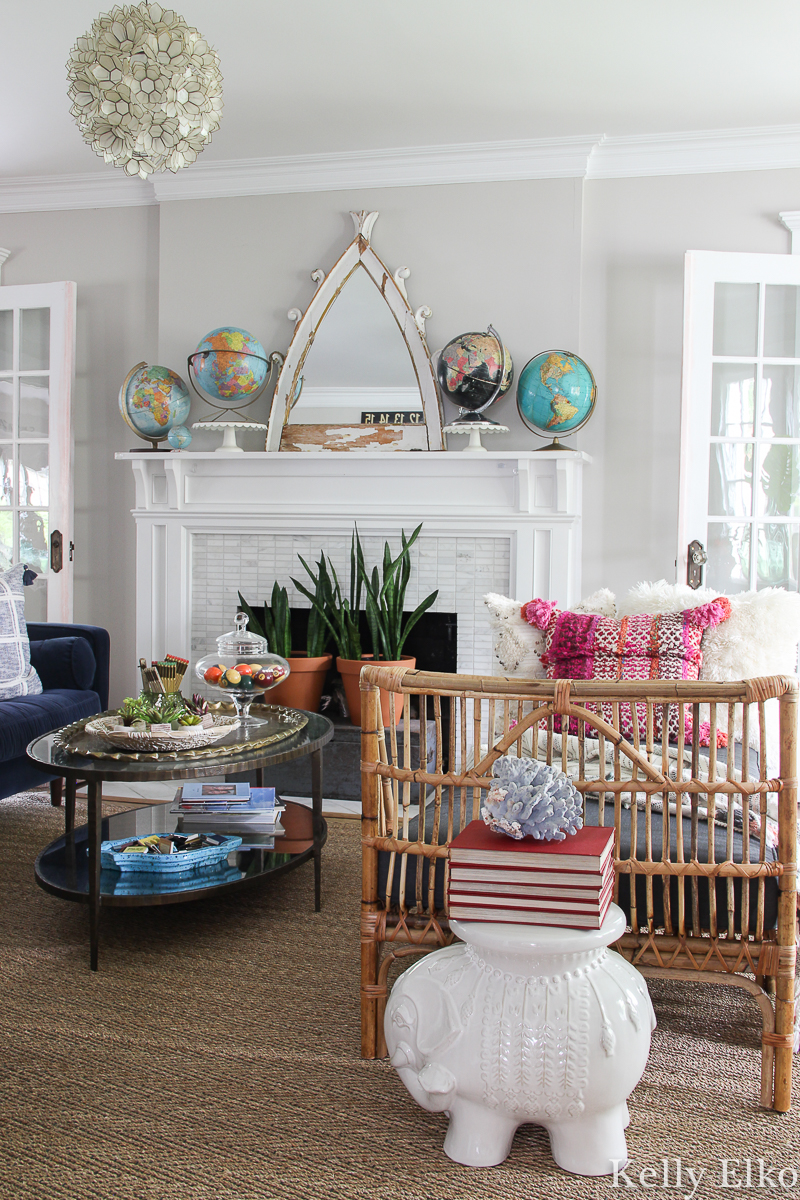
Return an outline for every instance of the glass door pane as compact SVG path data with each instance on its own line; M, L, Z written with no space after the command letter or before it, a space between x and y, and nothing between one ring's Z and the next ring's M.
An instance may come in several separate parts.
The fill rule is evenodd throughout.
M19 336L19 371L49 370L50 362L50 309L46 308L20 309Z
M779 524L768 523L759 527L756 553L757 587L781 587L793 590L798 590L798 545L799 537L797 525L785 523Z
M0 378L0 437L9 438L13 436L13 380Z
M721 356L751 357L757 354L758 326L759 289L758 283L730 283L720 282L715 285L713 338L713 355Z
M18 432L20 437L49 437L49 377L28 376L20 378L19 393L19 405Z
M763 368L759 399L759 416L761 437L766 439L777 438L797 438L800 434L800 422L798 418L800 411L800 368L792 365L765 364Z
M765 443L760 448L759 476L757 491L757 504L758 516L800 516L800 447L794 444L778 443Z
M713 436L734 437L754 437L756 364L734 364L717 362L712 365L712 409L711 432Z
M752 507L753 443L729 442L714 442L710 448L708 512L710 516L751 516Z
M0 310L0 371L11 371L13 367L13 309Z
M786 358L800 358L800 306L798 302L798 287L791 285L765 285L764 337L763 353L765 357Z
M748 590L750 585L750 525L740 524L708 522L708 562L705 585L724 593L736 593Z

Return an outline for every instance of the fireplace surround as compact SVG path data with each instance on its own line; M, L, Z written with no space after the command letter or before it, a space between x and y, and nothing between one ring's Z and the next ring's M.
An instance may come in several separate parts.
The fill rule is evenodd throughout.
M291 605L307 604L290 582L304 577L297 553L313 563L323 549L347 578L352 527L356 521L368 561L379 561L385 539L399 549L400 532L424 524L412 554L412 574L406 600L410 609L436 587L440 592L432 611L457 613L459 673L492 673L496 669L482 597L491 590L527 598L536 595L573 604L580 594L582 471L591 459L581 452L394 453L243 453L134 451L115 455L132 466L135 481L136 565L136 658L151 660L169 652L194 659L212 650L217 636L233 624L238 592L261 603L277 579L288 588ZM130 685L135 686L135 661L130 664Z

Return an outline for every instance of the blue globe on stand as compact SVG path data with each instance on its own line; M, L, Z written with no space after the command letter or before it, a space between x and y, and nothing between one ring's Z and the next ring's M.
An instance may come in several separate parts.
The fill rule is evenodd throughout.
M593 375L586 363L575 354L559 350L540 353L529 361L520 374L517 389L517 407L523 422L539 436L553 436L553 441L543 449L569 450L574 448L561 445L559 438L580 429L589 419L594 411L597 390Z
M254 395L265 381L270 366L261 342L247 331L234 327L223 327L213 331L201 340L196 350L189 358L190 370L198 387L208 396L224 402L226 408L234 409Z
M192 440L192 434L186 426L182 425L178 425L170 429L167 439L173 449L180 450L186 449Z

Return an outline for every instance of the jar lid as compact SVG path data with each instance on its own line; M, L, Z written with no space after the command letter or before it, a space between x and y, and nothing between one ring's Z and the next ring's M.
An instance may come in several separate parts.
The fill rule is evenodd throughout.
M235 619L236 628L217 638L218 651L222 655L232 655L244 658L266 654L268 647L267 642L265 638L248 632L246 628L249 618L245 613L239 612Z

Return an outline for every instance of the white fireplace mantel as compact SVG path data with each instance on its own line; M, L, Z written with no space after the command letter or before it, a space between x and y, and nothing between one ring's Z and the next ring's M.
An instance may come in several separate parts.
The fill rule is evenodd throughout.
M452 550L453 539L472 539L482 591L504 590L523 599L539 595L571 604L580 598L582 471L590 456L575 451L490 451L480 455L458 452L244 453L142 451L116 454L117 459L130 462L136 485L137 567L137 658L153 659L169 652L192 657L192 614L198 607L194 580L203 575L207 545L219 546L218 534L246 537L286 539L293 546L300 540L313 558L336 539L349 538L356 520L361 537L393 538L423 522L420 546L427 540L428 571L438 543ZM493 578L480 553L501 540L507 545L503 578ZM434 586L454 583L446 552L438 554L440 576ZM230 577L236 566L220 560L218 572L234 595L240 580ZM465 644L464 665L472 661L488 674L493 664L469 655ZM469 620L462 629L465 640L471 636ZM459 623L459 661L461 665L462 627Z

